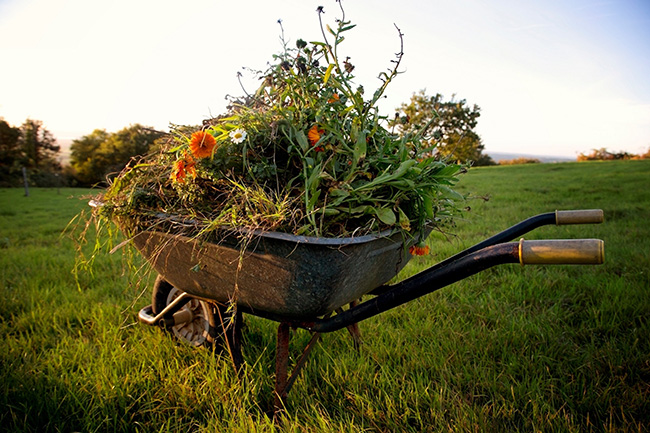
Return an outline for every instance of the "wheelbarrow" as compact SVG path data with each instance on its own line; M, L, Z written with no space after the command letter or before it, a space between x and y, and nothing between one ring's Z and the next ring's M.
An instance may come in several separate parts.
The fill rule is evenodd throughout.
M348 328L357 347L359 342L358 323L494 266L508 263L533 264L600 264L604 262L604 242L596 239L552 240L514 240L536 228L546 225L602 223L603 210L576 210L544 213L527 219L403 281L387 284L412 259L408 246L420 239L408 239L398 232L385 232L374 235L345 238L317 238L272 232L248 233L246 246L241 244L241 236L225 235L218 242L200 243L195 239L162 231L140 231L131 241L158 273L153 289L152 304L139 311L139 321L168 329L180 340L198 346L222 342L226 347L236 369L242 365L241 338L243 314L249 314L278 322L275 362L275 411L281 410L287 395L321 334ZM313 334L289 374L289 342L291 329L303 329ZM159 215L162 219L174 217Z

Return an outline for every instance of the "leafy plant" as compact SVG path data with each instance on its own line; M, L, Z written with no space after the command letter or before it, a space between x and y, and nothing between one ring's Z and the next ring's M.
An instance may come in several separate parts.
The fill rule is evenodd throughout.
M389 70L380 74L381 84L367 100L364 87L354 83L354 66L348 57L342 59L339 50L346 35L356 26L346 19L344 9L333 27L322 22L323 8L319 7L317 11L323 41L307 42L299 38L292 47L281 33L282 48L265 71L256 72L262 83L256 91L230 102L228 112L204 123L201 128L175 127L167 145L158 153L128 166L114 182L104 196L103 216L136 220L140 228L147 215L161 211L198 221L204 230L228 227L246 227L316 236L346 236L392 228L412 232L422 231L427 224L439 224L457 211L456 203L463 198L452 189L464 167L431 156L430 142L424 147L420 130L399 135L383 126L388 121L378 113L377 102L398 72L403 53L403 34L397 29L401 47Z

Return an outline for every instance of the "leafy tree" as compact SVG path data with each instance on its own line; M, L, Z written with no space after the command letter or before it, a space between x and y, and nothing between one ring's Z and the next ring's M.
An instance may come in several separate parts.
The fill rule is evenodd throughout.
M20 164L21 154L19 141L20 135L20 129L9 125L4 119L0 119L0 186L12 186L12 180L16 177L20 170Z
M56 145L56 140L50 132L44 128L41 121L28 119L18 128L10 126L6 121L0 119L0 182L7 186L16 186L22 180L20 172L23 167L27 168L31 183L40 186L46 186L58 183L57 177L61 171L61 165L58 159L58 155L60 151L60 146Z
M73 140L70 147L70 164L73 169L73 176L81 183L87 185L93 184L98 182L98 175L104 174L106 165L102 156L99 151L102 144L109 139L110 134L103 130L96 129L90 134L77 139Z
M56 140L50 132L44 128L41 121L28 119L21 125L21 136L20 140L22 149L24 154L23 161L25 167L47 171L60 171L61 167L60 163L57 158L60 151L60 146L56 145Z
M70 163L73 170L73 175L80 184L91 185L104 182L107 175L121 171L131 158L149 153L152 149L156 140L162 137L163 133L135 124L114 133L109 133L104 130L96 130L89 134L73 141L71 145L71 152Z
M474 130L477 124L481 109L476 105L469 107L465 100L456 100L454 95L449 102L444 100L442 95L429 96L422 90L413 94L409 103L404 103L399 107L395 117L389 124L397 128L401 134L413 133L421 133L428 143L431 153L437 154L441 157L464 162L472 162L478 165L493 165L494 161L489 156L482 154L484 147L480 137Z
M121 130L110 135L108 139L102 144L99 150L100 154L104 155L105 159L108 164L106 167L108 173L121 171L127 163L132 157L144 155L150 152L156 140L165 134L137 124Z

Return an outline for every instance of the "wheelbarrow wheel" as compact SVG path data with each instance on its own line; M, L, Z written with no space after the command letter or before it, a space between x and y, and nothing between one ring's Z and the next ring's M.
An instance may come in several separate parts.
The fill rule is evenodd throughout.
M214 338L217 333L214 314L214 307L209 303L198 299L192 298L179 312L185 313L184 316L190 319L185 322L165 328L170 332L179 340L185 343L198 347L211 347L214 342ZM183 293L159 275L154 284L152 298L152 308L154 314L158 314L177 297Z

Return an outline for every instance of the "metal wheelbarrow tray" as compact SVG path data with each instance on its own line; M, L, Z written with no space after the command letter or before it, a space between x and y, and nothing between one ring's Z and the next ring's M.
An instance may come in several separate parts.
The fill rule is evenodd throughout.
M281 317L294 320L319 317L353 301L393 278L411 258L401 233L386 233L348 238L322 238L298 236L275 232L252 233L247 247L243 250L240 238L231 235L221 238L218 243L201 243L188 237L153 231L143 231L133 238L134 245L162 276L176 288L195 297L225 303L233 302L249 311L260 315Z
M359 340L358 323L494 266L507 263L534 264L600 264L604 262L604 245L602 240L594 239L511 241L540 226L603 222L603 210L578 210L549 212L529 218L409 278L394 284L386 285L406 264L411 257L402 234L386 232L377 235L338 239L302 237L278 233L259 233L243 250L236 236L225 236L215 243L201 243L191 238L155 231L143 231L132 238L135 246L159 273L154 289L153 304L140 310L140 322L172 329L181 340L201 343L218 328L236 368L242 364L241 341L242 313L251 314L279 322L277 337L275 379L275 411L281 410L285 399L320 334L348 328L358 347ZM312 332L312 338L295 364L290 377L288 371L290 330L300 328ZM181 329L197 327L202 336L185 338ZM363 296L367 299L357 302Z

